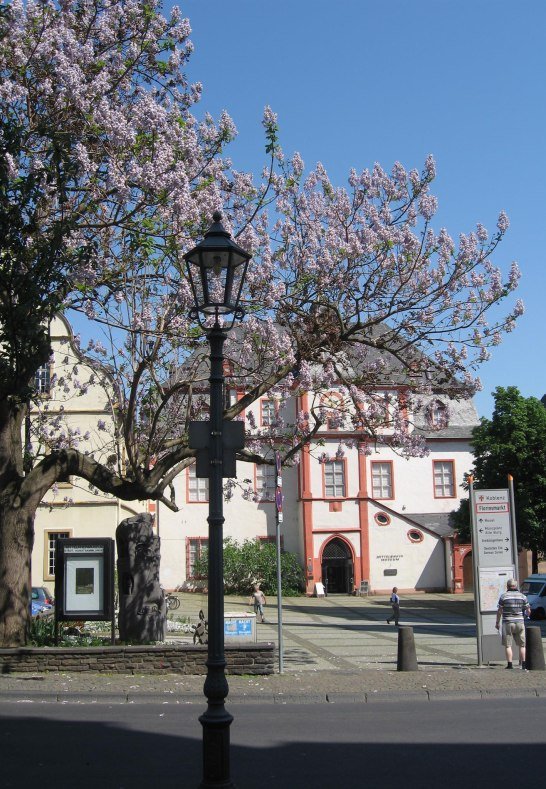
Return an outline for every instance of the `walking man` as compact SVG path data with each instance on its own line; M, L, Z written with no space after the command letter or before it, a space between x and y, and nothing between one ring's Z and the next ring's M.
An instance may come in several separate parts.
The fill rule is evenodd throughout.
M513 656L512 644L514 640L519 648L519 653L521 668L526 671L525 659L526 655L526 645L524 616L530 616L530 607L525 595L518 590L517 583L513 578L507 581L507 590L499 598L495 628L499 630L502 618L502 642L505 648L507 663L506 669L513 669Z
M390 624L393 617L394 619L395 626L398 626L399 622L400 603L400 599L397 593L398 591L397 587L394 587L390 598L390 602L392 606L393 613L392 617L386 619L387 623Z
M258 614L262 623L265 623L264 611L263 608L266 604L266 600L265 596L263 592L260 588L259 584L254 585L252 594L249 602L253 605L254 611L258 617Z

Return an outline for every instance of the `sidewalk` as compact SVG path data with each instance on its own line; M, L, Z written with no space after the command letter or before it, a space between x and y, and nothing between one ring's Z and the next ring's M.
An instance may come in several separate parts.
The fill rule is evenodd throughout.
M390 609L387 598L336 596L325 598L286 598L283 602L284 673L263 677L250 676L228 677L230 691L227 703L301 703L372 702L412 697L427 700L453 698L481 698L505 696L546 696L546 672L505 671L504 663L478 668L472 598L467 595L426 594L403 598L400 624L413 626L419 672L396 672L397 629L386 624ZM160 700L166 703L204 705L203 676L164 675L44 674L36 675L11 674L0 676L0 701L49 701L91 703L141 703ZM258 641L278 641L276 600L269 598L266 610L267 624L258 624ZM206 597L183 594L175 617L196 621L199 608L206 608ZM250 609L247 598L229 597L224 605L227 612L242 612ZM191 642L191 637L170 632L167 640Z

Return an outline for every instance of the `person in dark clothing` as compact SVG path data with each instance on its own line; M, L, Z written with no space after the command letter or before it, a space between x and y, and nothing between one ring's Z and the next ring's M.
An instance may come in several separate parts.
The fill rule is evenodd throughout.
M400 603L400 599L397 593L398 591L397 587L394 587L390 598L390 602L392 607L393 613L392 617L386 619L387 623L390 624L393 618L395 626L398 626L399 622Z

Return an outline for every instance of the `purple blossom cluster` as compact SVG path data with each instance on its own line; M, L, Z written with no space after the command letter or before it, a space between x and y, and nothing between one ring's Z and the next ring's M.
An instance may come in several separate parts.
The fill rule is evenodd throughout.
M266 106L262 121L268 158L259 178L235 168L225 151L237 132L230 115L194 117L193 106L201 98L201 84L189 84L185 68L193 49L190 25L176 7L165 17L157 0L61 0L60 4L14 0L0 23L9 30L10 47L0 49L0 147L8 202L20 210L28 234L9 260L23 282L47 243L60 237L63 243L50 274L53 282L50 315L59 308L74 309L87 321L85 359L97 378L69 369L53 378L56 396L82 396L100 380L107 386L111 405L89 438L83 437L45 409L39 445L76 448L91 439L126 459L134 480L160 497L192 455L186 440L188 420L207 416L208 349L205 336L188 317L193 297L184 272L183 254L203 237L215 210L222 209L225 228L253 255L242 297L247 316L225 343L227 386L238 395L226 407L226 418L245 418L250 437L245 452L261 454L280 446L286 459L296 463L300 447L326 425L354 434L346 440L365 452L380 433L399 452L418 455L424 451L400 402L377 391L402 382L416 392L429 393L439 381L462 397L472 396L479 384L473 373L524 311L519 301L502 317L491 309L516 289L521 274L515 262L506 277L492 261L510 221L501 211L493 235L479 222L472 232L454 235L432 226L438 203L431 190L437 167L429 155L420 171L395 162L389 170L376 163L369 169L350 168L345 186L334 185L322 163L307 171L300 153L285 156L280 145L277 115ZM250 406L265 395L278 405L270 425L259 429ZM286 416L288 399L311 393L312 405L291 423ZM334 389L339 396L336 404L323 399ZM59 165L59 139L64 145Z

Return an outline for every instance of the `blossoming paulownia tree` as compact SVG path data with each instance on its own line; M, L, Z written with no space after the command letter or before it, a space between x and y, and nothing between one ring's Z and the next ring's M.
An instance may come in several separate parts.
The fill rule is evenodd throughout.
M243 396L226 407L225 418L240 418L248 405L267 392L276 402L305 391L314 392L311 409L290 426L277 419L266 434L254 430L240 458L259 461L274 442L289 462L325 419L352 420L353 434L364 438L377 432L383 410L373 393L386 379L406 384L403 406L390 411L389 443L409 455L424 451L408 425L412 394L438 386L455 397L470 397L477 386L470 373L514 323L521 306L488 327L485 313L514 289L519 275L515 264L505 279L490 259L509 222L502 213L493 237L481 226L455 243L445 230L434 232L431 225L436 203L428 189L435 173L431 157L420 174L396 164L388 174L377 165L370 171L350 172L347 188L334 188L320 164L307 175L299 155L286 160L279 145L275 115L266 109L264 124L269 162L260 180L235 170L222 151L236 132L228 116L198 122L190 111L201 89L187 84L183 66L191 51L189 23L175 9L167 20L155 0L13 3L3 6L0 22L0 344L0 578L0 645L21 645L26 639L34 514L47 489L68 474L79 476L100 490L128 500L157 499L174 508L171 481L194 457L187 443L187 422L206 412L207 347L202 333L188 321L190 294L181 266L182 255L206 231L214 209L222 208L226 226L253 255L245 296L248 317L227 340L229 384L240 389ZM111 391L111 424L100 452L85 453L71 434L36 419L34 439L23 447L22 426L34 396L33 373L50 358L49 323L55 313L78 310L92 339L81 344L94 374ZM322 395L335 385L339 400L326 406ZM85 392L76 368L71 386Z

